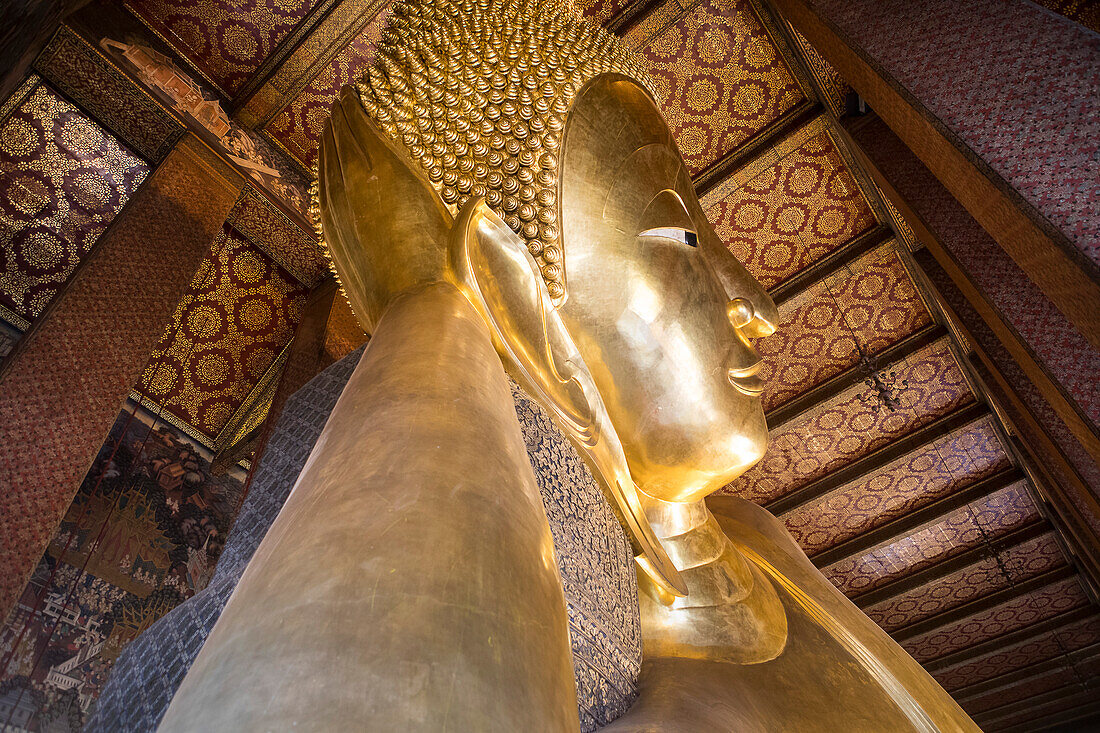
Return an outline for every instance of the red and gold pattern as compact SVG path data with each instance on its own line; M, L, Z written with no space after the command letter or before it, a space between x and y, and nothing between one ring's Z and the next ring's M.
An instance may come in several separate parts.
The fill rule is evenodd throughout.
M878 624L888 631L896 630L912 623L959 606L978 597L1009 587L1013 583L1065 565L1066 561L1053 535L1049 533L1002 552L997 557L989 556L974 564L921 586L883 601L866 609L866 613Z
M936 679L950 692L1051 658L1100 642L1100 614L1060 629L1042 634L1002 650L995 651L973 660L955 665L935 674Z
M211 440L217 435L263 375L275 357L292 336L307 293L300 283L268 259L263 252L227 224L203 263L152 356L138 390Z
M1039 513L1022 480L1017 483L952 512L936 522L860 556L849 557L823 569L823 573L846 595L854 596L871 590L942 561L1039 520Z
M706 213L723 241L733 253L766 288L772 288L874 225L876 220L827 132L821 132L769 168L707 207Z
M807 554L813 555L954 492L1011 464L987 419L959 429L868 476L842 487L783 516L784 524Z
M295 98L291 103L275 116L264 129L265 133L286 152L309 169L316 163L318 141L330 107L342 87L359 77L373 58L387 14L388 4L382 6L376 17L369 22L362 32L326 65Z
M238 201L229 217L238 232L256 244L280 266L309 288L315 287L329 271L322 256L320 246L313 231L303 230L252 188L248 188Z
M1073 668L1063 667L1052 672L1047 672L1036 678L1030 678L1009 686L975 698L964 703L964 708L970 716L1028 697L1041 694L1068 685L1073 685L1077 683L1078 679Z
M226 0L126 0L126 6L182 57L191 62L202 74L228 97L233 97L278 45L306 15L314 4L311 0L241 0L237 2Z
M818 408L776 428L772 434L772 442L763 460L723 490L759 503L766 503L837 469L933 420L974 401L965 379L949 350L942 344L932 344L909 358L897 367L898 383L908 381L908 387L900 391L900 406L896 411L875 409L873 392L862 383L847 390Z
M694 9L638 50L649 68L654 88L662 102L662 109L690 170L697 173L736 148L804 99L796 82L747 0L704 0Z
M1076 576L1049 585L1037 591L1008 601L988 610L982 611L969 617L926 633L901 644L917 661L923 663L1000 636L1076 608L1087 606L1090 602Z
M148 166L116 140L43 83L38 85L0 126L0 229L0 303L22 322L13 324L24 329L42 313L86 254L148 174Z
M158 163L167 155L182 129L182 123L159 104L145 89L135 84L105 58L102 52L67 26L62 26L34 63L34 67L51 84L147 161Z
M888 246L867 255L835 275L812 286L781 307L781 323L775 334L758 342L757 347L764 360L761 376L766 381L763 403L766 411L773 409L820 383L854 365L858 362L857 342L867 354L874 354L931 323L931 319L896 252Z

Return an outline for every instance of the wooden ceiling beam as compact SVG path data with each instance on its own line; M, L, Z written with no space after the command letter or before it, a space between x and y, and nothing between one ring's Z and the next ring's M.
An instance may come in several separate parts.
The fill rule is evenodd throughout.
M769 430L774 430L779 426L824 403L865 379L868 375L857 365L845 370L768 412L766 418ZM947 336L947 329L937 324L931 324L896 342L875 355L878 361L885 368L901 362L931 344Z
M934 522L962 507L1022 480L1025 476L1018 468L1011 467L954 492L936 501L814 555L811 559L817 567L824 568L846 558L864 553L878 546L884 545L908 536L924 525Z
M909 433L902 437L806 485L765 504L764 508L776 516L787 513L820 497L839 487L870 474L894 461L931 443L966 425L989 415L990 411L986 404L975 402L958 409Z
M640 23L662 4L666 0L635 0L628 4L620 11L605 23L606 30L614 35L622 37Z
M1100 657L1100 641L1086 647L1008 672L986 680L951 691L953 699L960 702L972 699L1034 679L1043 677L1069 664L1076 664Z
M837 249L795 274L772 289L769 293L778 306L792 299L814 284L831 276L857 259L885 243L895 235L888 227L878 225L857 236Z
M995 591L969 602L898 629L890 634L893 638L900 643L976 614L986 611L1008 601L1028 595L1054 584L1076 576L1077 572L1072 566L1064 566L1038 575L1001 590Z
M1010 550L1054 530L1052 526L1043 519L1032 523L993 540L884 585L853 598L854 603L864 609L943 578L967 567Z
M1063 731L1068 730L1064 726L1074 723L1089 721L1095 721L1100 718L1100 701L1091 702L1052 714L1043 716L1042 722L1030 720L1003 729L1000 733L1039 733L1043 731L1059 729Z
M1086 606L1065 612L1056 616L1008 633L994 639L974 645L929 661L923 665L929 673L933 674L1036 638L1044 634L1057 631L1095 616L1098 612L1095 606Z
M805 126L824 113L822 105L815 100L805 100L783 114L772 123L758 132L733 150L724 155L692 177L699 199L724 180L746 166L771 149L778 143L796 131Z
M1072 700L1074 708L1096 701L1095 690L1085 686L1080 681L1043 693L1009 701L1002 705L972 716L975 722L984 728L992 728L997 721L1022 713L1034 711L1036 718L1040 718L1042 723L1046 723L1046 715L1040 706Z

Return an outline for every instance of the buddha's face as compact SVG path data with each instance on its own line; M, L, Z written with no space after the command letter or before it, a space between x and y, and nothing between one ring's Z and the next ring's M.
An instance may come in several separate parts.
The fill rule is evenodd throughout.
M772 300L715 235L697 200L690 177L667 126L652 100L637 84L621 76L601 76L582 92L569 116L562 149L560 206L567 298L561 309L562 317L589 368L621 440L634 481L647 494L666 501L695 501L725 485L761 458L767 446L767 430L761 403L760 358L748 339L772 334L778 317Z

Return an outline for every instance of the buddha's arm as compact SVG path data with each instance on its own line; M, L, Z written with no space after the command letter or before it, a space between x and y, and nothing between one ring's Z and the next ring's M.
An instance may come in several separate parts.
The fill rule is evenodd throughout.
M826 580L772 515L754 504L734 497L713 497L705 503L650 505L651 520L690 589L686 599L662 599L644 583L640 597L645 654L639 699L633 709L606 729L613 732L738 730L743 731L973 731L978 730L961 709L912 658Z
M956 730L977 731L977 727L940 685L884 631L837 589L811 562L777 518L756 504L736 497L710 497L707 502L736 546L797 602L804 612L816 621L868 670L912 720L926 719L931 730Z

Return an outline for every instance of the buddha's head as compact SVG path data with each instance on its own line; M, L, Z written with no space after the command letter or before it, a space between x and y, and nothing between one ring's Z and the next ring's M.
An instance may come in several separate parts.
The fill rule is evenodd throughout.
M320 208L328 244L353 307L370 328L392 296L420 282L452 277L445 240L453 218L479 200L523 250L553 318L576 347L621 444L632 480L644 493L666 501L695 501L729 482L763 456L768 437L760 400L759 358L749 340L771 334L777 319L773 301L718 239L700 207L689 174L632 54L606 32L575 18L571 9L557 0L399 0L370 74L335 106L322 143ZM489 309L537 307L506 294L489 300ZM546 364L527 364L529 372L546 371ZM584 399L580 391L561 400ZM411 194L426 191L430 202Z

